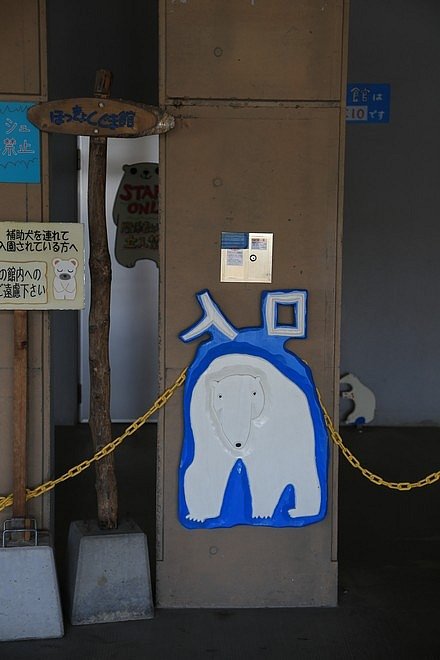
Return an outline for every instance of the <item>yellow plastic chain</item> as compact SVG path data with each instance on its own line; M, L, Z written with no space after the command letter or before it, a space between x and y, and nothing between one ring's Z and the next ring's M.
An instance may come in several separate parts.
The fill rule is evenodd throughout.
M73 467L57 479L48 481L34 489L26 489L26 500L38 497L55 488L58 484L76 476L104 457L110 454L128 437L134 433L156 412L162 408L185 381L187 369L185 368L172 386L164 391L145 414L137 419L127 428L123 434L99 450L90 458ZM340 449L345 457L354 468L359 470L373 484L396 490L405 491L430 485L440 480L440 471L432 473L417 482L393 482L387 481L362 466L359 461L344 444L341 437L335 428L318 391L318 398L331 439ZM4 497L0 497L0 512L13 504L13 494Z
M336 430L328 413L322 401L320 394L318 390L318 396L321 407L329 434L333 441L340 449L345 457L354 468L359 470L369 481L376 485L381 486L400 491L406 491L427 486L437 482L440 478L440 471L432 473L420 480L415 482L393 482L387 481L362 466L359 461L344 444L340 435Z
M152 415L163 407L173 395L176 389L180 387L185 381L187 369L185 368L172 386L164 391L145 414L136 420L125 430L123 434L100 449L90 458L71 468L66 473L54 480L50 480L33 489L27 489L26 494L26 500L38 497L55 488L58 484L76 476L88 468L95 462L110 454L128 437L137 431ZM13 504L13 495L12 494L0 498L0 512Z

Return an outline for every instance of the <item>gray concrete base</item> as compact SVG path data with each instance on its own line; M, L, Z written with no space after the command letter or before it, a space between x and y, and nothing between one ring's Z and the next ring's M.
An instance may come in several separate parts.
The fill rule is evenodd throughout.
M76 521L70 524L68 541L69 599L71 624L76 625L102 623L152 618L154 614L152 598L147 538L134 522L126 521L115 530L101 530L96 521Z
M63 636L64 630L56 572L52 548L48 546L36 546L8 547L0 548L0 641L15 640L54 638Z

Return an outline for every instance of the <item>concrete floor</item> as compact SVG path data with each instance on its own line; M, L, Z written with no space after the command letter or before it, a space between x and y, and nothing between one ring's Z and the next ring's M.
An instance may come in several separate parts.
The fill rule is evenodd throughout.
M341 458L340 473L339 567L340 596L338 608L235 610L157 610L152 620L73 627L65 621L65 635L62 639L7 642L0 643L0 659L7 660L32 657L38 660L57 658L65 660L132 659L178 660L203 658L292 660L303 659L440 660L440 573L439 484L406 493L398 493L371 485ZM368 428L361 432L347 428L343 435L347 443L369 468L394 480L413 480L437 469L440 428L394 429ZM120 514L134 519L147 532L151 555L154 550L154 496L155 426L148 425L118 449L116 464L120 486ZM64 594L64 554L69 521L93 517L93 471L89 472L58 487L55 506L56 518L55 549L61 588ZM65 428L56 430L56 474L90 454L87 427Z

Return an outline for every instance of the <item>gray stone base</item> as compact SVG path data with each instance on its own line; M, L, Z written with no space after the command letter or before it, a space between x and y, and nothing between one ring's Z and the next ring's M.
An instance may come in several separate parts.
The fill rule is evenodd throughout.
M40 546L6 547L0 549L0 641L15 640L54 638L62 637L64 632L58 585L52 548L44 545Z
M146 536L134 522L126 521L115 530L101 530L96 521L74 521L70 526L68 541L68 556L70 620L73 625L79 625L152 618L154 614L152 598L148 549Z

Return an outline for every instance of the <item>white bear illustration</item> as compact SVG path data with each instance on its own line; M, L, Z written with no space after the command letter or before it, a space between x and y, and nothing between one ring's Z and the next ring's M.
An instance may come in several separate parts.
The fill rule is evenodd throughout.
M352 400L354 405L352 409L348 414L344 420L344 424L363 424L371 422L374 418L375 413L376 401L374 393L355 376L349 372L339 380L342 386L349 386L350 390L341 392L342 398Z
M74 300L76 296L76 280L75 276L78 265L78 261L74 258L67 260L62 260L56 257L53 262L54 271L55 275L53 285L53 292L55 300Z
M240 458L246 467L252 501L252 518L271 518L282 494L287 485L293 485L295 492L295 507L288 510L291 518L318 515L321 504L321 491L316 465L314 428L307 397L301 389L268 361L255 355L231 354L216 358L202 374L194 387L190 407L190 419L194 437L194 459L185 472L184 490L188 511L187 519L201 522L220 514L227 482L234 464Z

